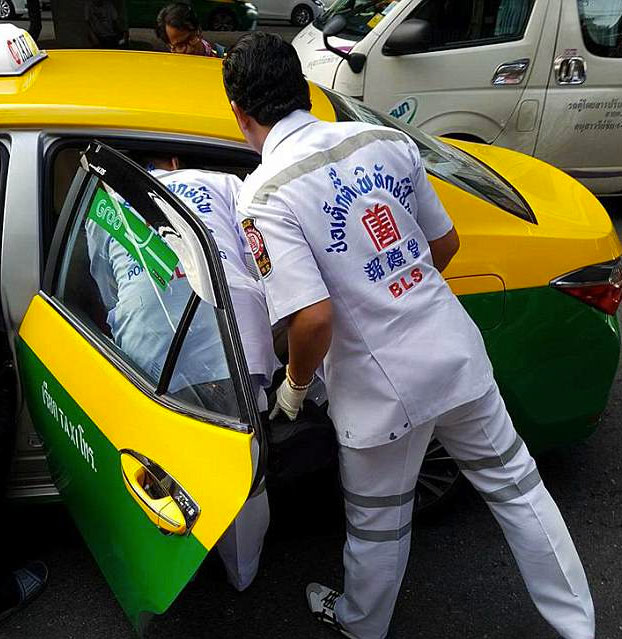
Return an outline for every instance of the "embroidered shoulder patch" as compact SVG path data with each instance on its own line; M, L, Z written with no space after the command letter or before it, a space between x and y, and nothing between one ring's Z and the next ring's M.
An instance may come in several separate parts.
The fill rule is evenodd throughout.
M260 273L262 277L266 277L271 271L272 267L270 258L264 240L263 236L259 229L255 226L255 222L254 218L247 218L242 221L242 227L247 239L252 254L255 260Z

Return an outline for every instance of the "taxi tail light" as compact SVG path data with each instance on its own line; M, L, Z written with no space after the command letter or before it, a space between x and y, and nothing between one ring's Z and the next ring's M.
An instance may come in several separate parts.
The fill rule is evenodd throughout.
M588 304L610 315L615 315L622 300L622 257L614 260L585 267L561 276L550 282L551 286Z

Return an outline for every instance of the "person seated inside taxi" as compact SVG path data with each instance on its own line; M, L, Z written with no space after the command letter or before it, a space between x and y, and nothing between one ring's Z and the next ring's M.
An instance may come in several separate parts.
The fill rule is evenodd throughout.
M271 329L262 289L247 268L246 243L235 217L235 201L242 181L233 174L193 169L180 169L177 157L140 154L134 158L199 217L209 230L219 249L259 410L267 410L266 388L270 385L274 371L280 365L273 351ZM191 291L182 263L178 262L171 279L164 287L156 285L143 260L142 264L103 226L92 218L85 223L90 269L108 313L107 320L113 340L121 351L150 376L157 380L162 370L175 330L186 308ZM208 303L200 303L187 334L168 388L171 397L185 404L200 405L209 411L227 415L235 414L235 394L220 336L216 313ZM230 583L239 591L249 587L257 573L264 537L269 521L269 506L264 488L252 496L218 543L217 548L223 560ZM109 192L122 218L131 216L144 223L144 217L120 196Z

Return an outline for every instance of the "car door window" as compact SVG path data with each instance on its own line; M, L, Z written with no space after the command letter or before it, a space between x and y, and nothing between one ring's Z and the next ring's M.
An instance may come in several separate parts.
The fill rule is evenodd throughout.
M188 168L237 174L243 180L256 166L260 157L247 150L235 149L218 145L204 141L180 141L168 136L149 134L123 136L100 136L102 141L142 165L142 158L149 156L166 157L177 156L180 168ZM43 235L42 240L43 262L47 259L50 246L62 207L79 164L80 155L88 143L88 137L62 136L50 136L47 140L48 147L45 154L44 191L44 202L42 223Z
M133 375L188 407L239 419L240 415L219 325L219 309L205 301L200 301L189 284L186 267L192 268L172 247L163 230L180 240L162 220L154 220L149 213L120 196L101 179L93 176L82 190L62 253L53 295L116 360L121 360ZM189 327L173 361L170 355L184 316L192 313Z
M432 39L431 48L436 49L455 48L502 42L521 39L524 33L533 5L533 0L426 0L412 12L409 18L428 21L432 27Z
M578 9L584 43L589 52L597 56L618 58L622 57L622 0L578 0Z

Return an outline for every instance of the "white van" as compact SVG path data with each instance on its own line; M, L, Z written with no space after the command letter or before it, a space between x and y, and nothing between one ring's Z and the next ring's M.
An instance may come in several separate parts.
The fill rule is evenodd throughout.
M515 149L561 167L598 194L622 194L622 0L386 0L338 0L292 41L302 61L304 72L311 80L360 99L432 134L488 143Z

